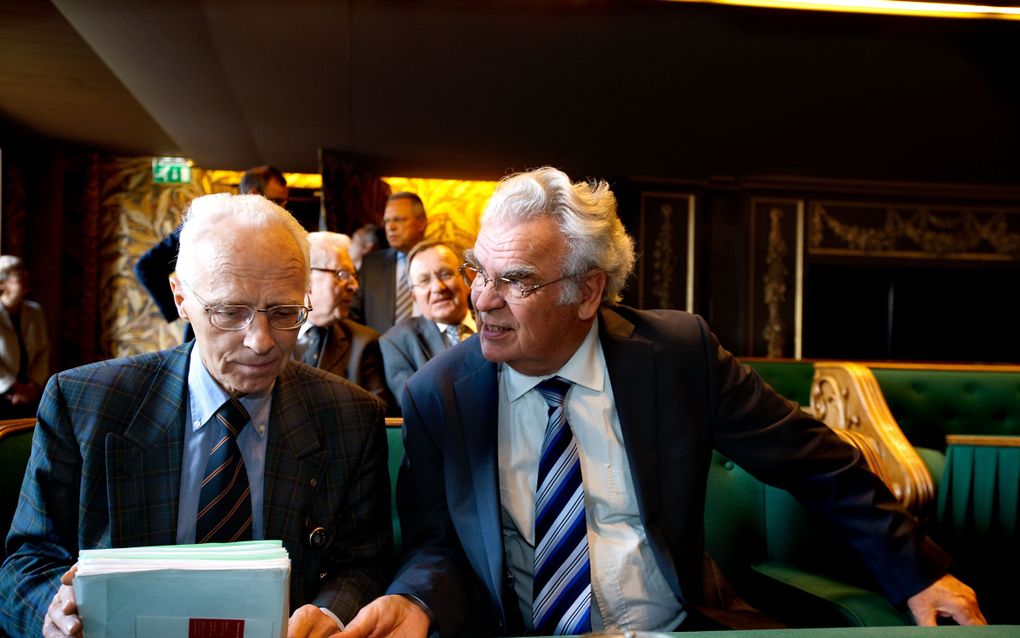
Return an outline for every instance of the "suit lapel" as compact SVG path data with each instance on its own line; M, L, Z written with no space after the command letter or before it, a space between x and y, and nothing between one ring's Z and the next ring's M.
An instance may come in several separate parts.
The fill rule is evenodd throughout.
M317 432L305 406L312 403L313 398L305 395L305 388L296 373L296 365L288 365L277 381L273 394L269 423L264 491L264 534L266 539L286 539L301 538L306 524L301 515L309 510L308 504L314 496L316 484L323 474L329 452L321 446Z
M424 317L419 316L417 319L418 323L418 333L422 342L422 346L428 358L434 357L446 350L448 348L448 344L435 322Z
M481 355L480 342L475 342L465 361L465 374L454 383L454 392L464 444L457 452L461 458L452 458L447 467L469 467L469 475L465 480L450 482L459 488L450 494L449 506L454 514L454 520L463 522L458 528L465 550L477 573L484 574L485 583L504 610L503 591L504 556L502 540L498 475L498 378L496 365L485 360Z
M112 546L171 544L176 540L177 514L183 446L183 427L187 406L186 382L188 362L193 343L170 350L152 378L139 378L139 385L149 382L137 411L122 434L111 433L106 436L106 459L111 541ZM124 374L132 374L132 370L127 368Z
M333 323L326 334L327 341L322 352L322 356L318 368L329 371L338 370L344 377L349 379L347 367L345 362L351 348L351 341L339 323Z
M654 524L658 516L659 489L658 476L659 459L657 406L658 402L653 343L634 335L634 325L610 309L603 308L600 314L600 337L609 374L625 446L643 521L647 525Z

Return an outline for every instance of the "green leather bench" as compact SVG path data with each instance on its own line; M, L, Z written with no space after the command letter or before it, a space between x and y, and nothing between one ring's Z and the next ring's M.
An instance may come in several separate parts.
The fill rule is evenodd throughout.
M4 468L0 475L0 524L3 536L0 540L0 562L6 556L4 543L18 503L21 486L30 454L35 418L0 421L0 468Z
M713 458L707 489L705 518L706 550L717 563L738 593L767 615L794 627L893 626L914 624L908 612L894 607L877 588L871 577L862 567L855 551L816 522L794 498L784 491L764 484L716 452Z

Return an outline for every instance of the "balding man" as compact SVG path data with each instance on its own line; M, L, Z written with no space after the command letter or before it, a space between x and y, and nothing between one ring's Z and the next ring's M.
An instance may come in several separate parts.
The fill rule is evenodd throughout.
M168 281L169 276L173 273L179 250L180 226L139 258L134 267L134 272L140 284L144 287L167 322L174 322L178 317L178 313ZM288 201L289 191L283 172L273 166L261 165L247 170L242 176L238 188L240 194L252 194L261 195L285 209ZM185 324L182 340L187 341L194 337L190 324Z
M290 360L299 329L306 319L309 261L306 233L291 215L261 196L220 194L194 199L184 222L176 274L171 280L176 308L194 327L196 340L172 349L93 364L60 373L50 379L40 406L32 451L18 507L7 541L8 558L0 570L0 626L11 635L78 636L82 630L72 586L74 567L81 549L281 538L291 560L289 636L328 636L383 588L392 543L382 403L352 384Z
M383 334L398 321L415 314L411 289L406 277L406 254L424 238L427 225L427 217L423 202L418 195L408 192L398 192L389 197L384 214L383 223L390 248L365 254L359 274L361 288L352 303L351 315L354 320L370 327Z
M311 267L310 286L311 309L307 323L301 327L294 356L305 363L350 380L384 400L388 399L378 332L348 319L349 308L353 295L358 291L358 282L346 245L350 241L346 236L331 232L317 232L309 234Z

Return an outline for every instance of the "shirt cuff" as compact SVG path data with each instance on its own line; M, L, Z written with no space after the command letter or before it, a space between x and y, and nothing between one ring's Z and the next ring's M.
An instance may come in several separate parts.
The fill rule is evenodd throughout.
M337 624L341 632L345 630L345 625L330 609L323 607L319 607L320 610Z

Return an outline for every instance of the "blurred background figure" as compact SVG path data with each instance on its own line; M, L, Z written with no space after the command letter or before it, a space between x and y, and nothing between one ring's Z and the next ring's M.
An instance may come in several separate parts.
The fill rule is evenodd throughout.
M144 287L167 322L174 322L179 316L169 284L169 277L174 271L179 248L180 226L172 233L141 256L134 266L134 272L139 282ZM289 192L283 173L275 167L264 165L248 169L241 178L238 189L240 194L260 194L279 206L286 208ZM195 337L190 325L185 323L182 340L187 342Z
M4 254L0 259L0 418L4 419L34 416L42 390L49 375L49 348L43 311L39 304L25 298L29 290L28 276L21 258Z
M384 373L378 332L348 319L350 303L359 286L353 265L347 251L350 240L346 235L330 232L315 232L308 235L311 269L309 291L309 304L312 308L305 324L301 326L293 358L349 380L390 403Z
M377 250L383 249L388 247L384 230L379 226L375 224L367 224L355 230L351 237L351 244L349 248L349 254L357 272L361 270L362 258L367 254Z
M417 194L409 192L398 192L389 196L384 212L383 223L389 248L364 255L362 266L358 271L361 286L351 305L351 318L382 333L404 318L421 314L415 310L410 285L407 280L406 255L416 244L424 239L428 223L426 211L423 202Z

